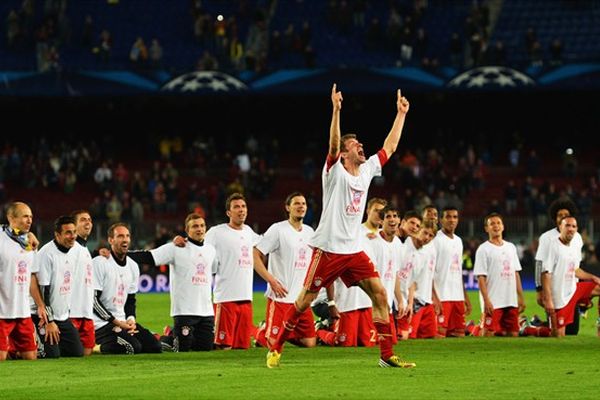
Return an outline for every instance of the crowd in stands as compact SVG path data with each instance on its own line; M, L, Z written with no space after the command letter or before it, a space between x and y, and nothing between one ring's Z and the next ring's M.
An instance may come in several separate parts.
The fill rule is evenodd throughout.
M222 204L228 195L235 192L244 193L249 199L260 202L271 198L277 185L285 181L288 188L295 181L315 192L310 196L314 207L305 220L315 225L318 217L320 162L308 152L300 159L291 150L281 149L278 139L249 136L244 142L234 143L224 137L217 143L213 136L163 138L155 143L156 160L147 162L141 155L124 158L109 152L93 140L53 142L42 137L26 147L9 140L4 141L0 155L0 200L14 200L15 188L39 191L63 192L65 196L83 196L97 221L139 221L168 218L195 211L206 217L210 225L223 219ZM391 161L385 184L392 202L401 209L422 209L425 205L434 204L439 210L451 204L462 210L465 217L479 217L489 212L498 212L508 216L532 217L537 231L548 225L547 206L559 196L568 196L575 201L579 209L580 226L586 227L598 198L598 170L582 170L573 178L572 160L562 166L562 177L551 167L552 155L547 162L532 149L523 161L511 151L507 162L493 159L486 149L464 144L451 151L417 147L401 150ZM384 182L375 182L376 186L384 187ZM396 187L401 189L402 193L393 193ZM265 226L270 221L256 221Z
M191 69L264 72L284 68L392 66L419 66L430 69L449 66L459 69L482 65L508 65L517 67L562 65L566 43L557 24L556 33L538 34L535 20L524 30L507 22L517 6L510 1L500 2L477 0L470 2L448 2L421 0L399 0L383 2L368 0L333 0L315 3L304 0L282 1L257 1L247 0L227 3L205 0L181 0L172 5L173 9L160 15L159 4L134 3L115 1L84 5L62 0L11 0L1 9L5 22L5 57L16 59L5 64L23 69L36 69L41 72L95 67L99 68L168 69L182 71ZM589 10L580 5L554 4L553 8L565 7L571 13L586 14ZM30 51L36 55L35 67L28 62ZM128 20L120 16L133 11L134 15ZM520 38L506 43L505 38L512 35ZM161 27L165 27L149 33L148 26ZM589 59L589 54L580 54L581 59ZM182 25L186 28L172 29L174 25ZM196 60L189 64L189 53ZM578 54L570 54L571 59L577 59ZM576 35L571 40L581 42Z

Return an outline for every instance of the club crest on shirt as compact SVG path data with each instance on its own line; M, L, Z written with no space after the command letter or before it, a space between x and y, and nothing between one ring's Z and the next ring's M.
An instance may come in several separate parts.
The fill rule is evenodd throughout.
M503 260L502 265L501 277L504 279L509 279L512 277L513 273L512 274L511 264L509 260Z
M192 277L192 284L197 285L207 284L208 283L208 279L206 273L206 266L201 262L196 265L196 268L195 273Z
M29 282L29 278L28 267L27 262L22 260L18 262L17 267L17 275L13 277L16 284L24 284Z
M567 271L565 275L565 278L570 280L574 279L576 266L575 262L571 261L570 261L567 267Z
M351 204L346 206L346 213L349 215L362 215L360 207L361 205L362 199L366 191L350 188L351 194Z
M296 261L294 261L294 268L297 269L305 269L307 265L307 252L306 248L302 247L298 250L298 256Z
M453 272L461 272L461 266L459 260L459 256L458 254L454 254L453 253L452 258L450 269Z
M59 293L62 294L66 294L70 293L71 289L71 271L67 270L64 272L62 285L59 288Z
M253 262L250 253L250 248L246 245L242 245L240 251L240 258L238 259L238 263L239 267L244 268L252 268L253 266Z

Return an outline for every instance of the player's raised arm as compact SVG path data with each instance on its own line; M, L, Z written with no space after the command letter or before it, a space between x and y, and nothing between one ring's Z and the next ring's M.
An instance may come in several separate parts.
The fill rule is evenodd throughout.
M402 132L405 120L406 115L409 109L410 104L406 98L401 95L400 88L397 91L397 114L394 120L393 125L384 142L383 147L385 151L388 158L396 151Z
M340 150L340 140L341 136L340 121L340 113L342 105L342 93L336 90L336 84L334 83L332 87L331 95L332 105L332 118L330 128L329 153L328 154L330 159L335 160L339 156Z

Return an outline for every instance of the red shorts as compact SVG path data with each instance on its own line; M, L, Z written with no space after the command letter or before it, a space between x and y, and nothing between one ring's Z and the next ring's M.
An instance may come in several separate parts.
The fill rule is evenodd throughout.
M519 325L519 312L517 307L506 307L495 309L494 308L493 315L485 314L484 319L484 328L495 333L506 332L518 332L520 328Z
M337 277L341 278L345 285L349 287L364 279L379 277L378 273L375 266L364 251L352 254L338 254L326 252L316 247L313 252L311 260L304 283L304 288L309 291L313 292L317 292L323 287L328 287Z
M70 319L75 329L79 332L80 340L84 348L93 348L95 344L95 333L94 324L93 320L85 318L72 318Z
M390 332L392 336L392 342L394 345L398 342L396 325L393 313L390 313L389 321L390 323Z
M413 316L410 323L411 331L409 337L413 339L416 338L431 338L437 336L437 317L434 308L432 304L427 304L419 309Z
M465 308L464 301L444 301L442 304L442 313L438 317L438 328L442 328L442 332L448 333L458 330L464 332L465 328Z
M341 313L336 330L336 346L345 347L357 347L355 346L371 347L376 345L378 336L372 317L372 307Z
M409 331L410 329L410 323L408 319L408 315L406 315L401 318L397 319L396 320L397 330L399 333Z
M594 282L578 282L577 287L575 292L568 303L564 307L556 311L558 329L568 325L574 321L575 306L579 303L589 298L596 285Z
M31 317L26 318L6 319L0 319L0 351L9 351L9 340L10 342L10 350L25 352L37 350L37 344L35 338L35 330Z
M228 302L218 303L214 305L215 311L215 339L214 343L219 346L237 349L247 349L250 347L251 337L255 329L253 325L252 316L252 301L239 301L237 302Z
M267 340L275 340L283 327L283 320L290 309L295 307L294 303L285 303L274 301L271 298L267 299L266 324L265 336ZM295 329L288 338L288 340L294 339L311 338L317 337L316 335L313 316L311 308L307 308L304 313L300 316Z

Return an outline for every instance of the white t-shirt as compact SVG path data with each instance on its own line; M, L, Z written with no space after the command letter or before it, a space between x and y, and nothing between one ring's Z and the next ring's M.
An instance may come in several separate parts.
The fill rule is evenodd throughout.
M111 254L110 258L106 258L102 256L98 256L93 259L94 275L94 289L102 292L100 300L105 309L111 313L117 320L126 320L125 310L124 307L129 294L137 293L140 273L138 264L129 257L126 257L126 266L121 266L116 263ZM95 313L93 317L96 330L108 324L108 321L100 319Z
M38 272L36 257L35 251L28 251L22 248L18 243L14 241L4 232L0 230L0 319L4 319L27 318L31 316L30 309L30 296L31 274Z
M303 287L303 284L312 255L312 248L308 246L308 242L314 233L314 231L310 226L303 224L300 231L296 230L287 220L275 223L269 227L256 247L262 254L269 255L268 266L269 272L285 286L289 293L283 298L277 298L268 284L265 296L277 302L290 303L294 303Z
M435 288L440 301L464 301L464 287L462 271L462 264L463 244L461 239L455 233L452 239L441 231L438 232L433 242L437 254L434 281Z
M213 245L216 249L216 258L213 264L213 271L215 275L214 292L214 303L241 301L251 301L253 292L253 277L254 273L253 262L253 248L261 238L250 227L244 224L241 230L234 229L224 223L210 228L205 237L205 243Z
M566 306L574 294L576 290L578 279L575 275L576 268L578 269L582 259L581 251L577 243L573 243L573 238L568 246L564 244L556 237L550 241L548 248L548 253L546 259L542 260L545 272L551 273L552 283L551 290L553 302L556 309L560 309Z
M404 250L404 246L400 240L395 236L391 242L386 241L379 233L376 238L372 240L371 245L373 252L373 261L379 273L381 281L387 293L388 304L391 309L395 296L394 292L396 280L398 279L398 274L403 256Z
M39 268L38 277L38 282L40 286L49 286L49 298L45 298L45 303L52 307L54 319L58 321L64 321L68 320L71 301L74 274L76 269L76 261L75 254L70 250L66 253L61 252L53 240L44 245L38 253L38 264ZM36 313L37 307L32 307L32 313Z
M75 241L75 245L70 249L69 253L73 253L75 260L75 266L71 299L70 318L82 318L93 319L93 313L94 292L93 275L93 264L91 255L88 249Z
M378 154L372 156L359 167L359 176L354 176L347 172L343 166L339 157L328 170L326 163L323 169L322 176L323 197L321 218L315 234L310 242L310 245L328 252L339 254L355 254L359 248L359 241L361 220L365 210L368 188L373 177L380 176L382 167Z
M358 286L352 286L348 288L340 278L339 278L334 281L335 295L335 301L337 308L340 313L352 311L372 307L372 302L368 295Z
M172 243L165 244L156 249L150 250L156 265L169 264L170 294L171 305L170 316L188 315L193 316L214 316L211 292L213 263L216 257L216 249L211 244L205 243L202 247L188 241L185 247L181 248L176 246Z
M408 301L409 289L412 284L415 280L415 269L417 265L425 262L425 255L422 249L417 249L414 244L414 240L412 237L408 237L404 244L404 253L402 257L398 274L400 281L400 286L403 298L403 306L406 306Z
M509 307L518 307L518 302L516 279L516 272L521 271L521 267L516 248L513 243L504 241L502 245L498 246L486 241L479 246L476 252L475 258L474 275L478 276L482 275L486 276L488 295L494 309ZM480 301L483 308L483 300L480 294Z
M560 236L560 233L558 229L554 228L545 232L539 237L538 242L538 248L536 252L535 259L537 261L543 261L547 259L549 252L550 243ZM580 251L583 247L583 240L579 232L576 232L571 242L571 246L572 246Z
M416 283L415 299L418 299L421 303L428 304L432 304L433 277L434 277L436 261L436 252L432 242L430 242L417 251L423 255L420 263L416 264L413 273L413 278Z

